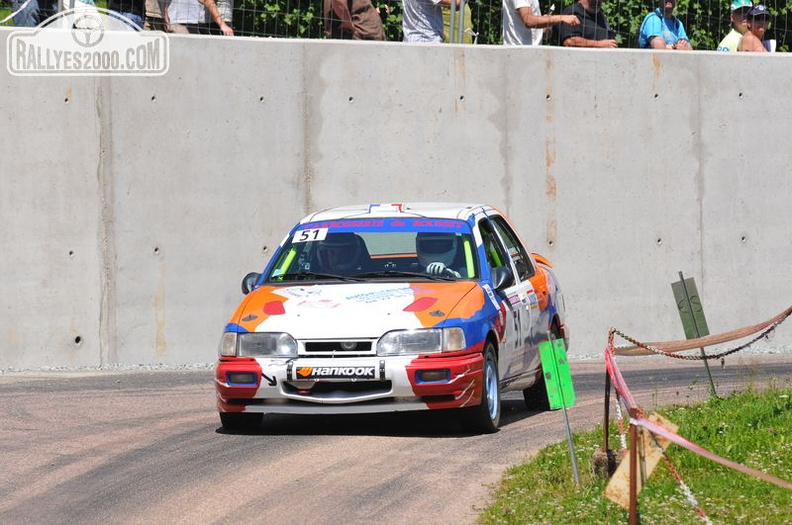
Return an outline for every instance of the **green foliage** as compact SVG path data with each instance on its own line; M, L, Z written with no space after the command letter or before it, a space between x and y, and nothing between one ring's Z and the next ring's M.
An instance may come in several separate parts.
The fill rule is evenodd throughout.
M323 38L322 3L309 1L268 0L237 0L234 12L234 25L236 34L274 37Z
M234 26L236 34L251 36L297 38L324 38L322 0L236 0L234 8ZM731 0L680 0L674 12L682 21L695 49L713 50L731 28L729 4ZM658 2L643 0L603 0L602 7L621 47L637 48L637 35L642 21ZM501 44L502 0L467 0L472 12L473 31L478 34L477 44ZM789 51L792 47L792 4L784 0L760 0L768 7L773 18L772 25L765 38L777 40L778 51ZM401 15L402 3L398 0L372 0L380 12L388 41L402 41ZM574 0L540 0L541 12L548 13L553 4L557 15ZM0 0L2 11L8 13L9 0Z
M394 0L374 0L374 4L379 10L381 18L382 18L386 36L386 40L391 41L400 41L403 39L402 24L402 2Z
M586 465L592 465L593 454L602 447L602 429L576 435L574 441L582 485L575 487L566 441L544 448L531 462L511 469L494 496L494 501L479 517L479 523L492 524L558 523L589 525L627 522L627 511L601 496L608 481L594 477ZM792 480L792 389L771 389L761 393L750 391L723 399L715 399L699 406L676 407L661 412L666 418L679 425L681 435L721 456L786 480ZM789 523L790 491L720 465L672 444L668 450L668 457L712 521L718 523ZM699 524L701 520L682 493L665 463L661 461L638 496L642 523L662 523ZM610 430L615 437L617 430L614 424Z
M238 34L274 37L323 38L322 2L314 0L238 0L235 9L235 27ZM713 50L730 29L729 10L730 0L679 0L675 13L682 21L695 49ZM656 4L640 0L603 1L602 8L622 47L637 47L637 35L642 21ZM501 44L502 0L469 0L468 4L472 12L473 31L478 34L477 44ZM765 2L773 16L773 24L766 38L776 38L779 51L788 51L792 43L792 6L784 0L769 0ZM375 6L379 9L388 41L398 41L402 39L401 17L402 3L396 0L374 0ZM542 11L546 14L553 4L557 14L571 4L572 0L540 0Z
M502 19L502 3L488 0L470 0L469 4L471 7L473 22L473 29L478 35L478 44L500 44L502 41L501 35Z

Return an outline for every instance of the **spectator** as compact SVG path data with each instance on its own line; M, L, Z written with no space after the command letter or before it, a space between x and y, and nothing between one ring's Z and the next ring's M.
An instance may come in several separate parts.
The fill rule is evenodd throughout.
M325 25L324 33L327 38L362 40L385 40L384 30L378 9L373 5L371 0L324 0L323 10Z
M460 23L460 16L463 17L463 28L462 43L471 44L475 43L474 38L478 35L473 30L472 15L472 11L470 7L470 1L468 0L465 2L462 15L458 11L455 15L455 32L453 40L449 34L450 26L450 9L443 9L444 29L444 33L443 38L446 43L453 41L458 44L458 34Z
M575 28L580 25L580 20L574 14L548 15L542 16L538 0L503 0L502 35L504 45L540 45L542 41L543 29L563 23Z
M38 25L39 8L37 0L30 0L26 2L25 0L13 0L11 9L14 14L13 16L14 24L19 27L34 27Z
M165 31L165 21L162 15L163 8L159 0L145 0L146 9L145 16L145 20L143 28L146 30L159 31Z
M563 22L559 27L559 41L563 46L617 48L618 44L614 38L614 34L601 10L601 0L579 0L563 10L562 15L575 15L581 24L575 27Z
M732 29L723 39L717 47L717 51L733 52L736 51L743 34L747 31L746 18L752 6L751 0L732 0L730 8L731 13L730 16L732 25Z
M459 7L460 0L404 0L403 2L402 23L405 42L443 42L444 27L442 9L450 8L452 1Z
M676 4L676 0L660 0L660 6L645 17L639 31L639 48L687 50L693 49L686 34L683 23L672 14Z
M12 12L17 13L13 15L14 24L19 27L35 27L51 16L58 12L58 0L30 0L27 4L25 0L12 0Z
M750 10L746 23L748 29L742 37L738 46L738 51L759 52L766 52L768 51L764 44L762 39L770 22L770 15L766 7L762 4L758 4Z
M233 22L233 0L199 0L205 7L204 23L206 28L210 34L221 34L227 36L233 36L234 34L232 27Z
M146 9L145 0L107 0L107 9L117 13L135 23L138 27L142 28L144 24L144 20Z
M167 30L172 33L185 34L222 34L228 36L233 36L233 30L221 12L214 0L165 0L163 15ZM207 20L213 20L216 25L210 24ZM226 13L226 17L230 20L230 13Z

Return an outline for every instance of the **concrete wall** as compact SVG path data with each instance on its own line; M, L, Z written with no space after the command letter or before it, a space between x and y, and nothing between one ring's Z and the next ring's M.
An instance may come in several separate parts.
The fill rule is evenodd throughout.
M600 354L610 325L646 340L683 337L670 288L679 271L696 278L713 333L768 319L791 303L792 157L789 136L792 57L690 53L416 45L233 38L173 37L168 75L155 78L18 78L0 72L4 140L0 141L0 246L0 368L19 367L211 362L223 327L241 297L239 283L245 272L260 269L289 226L311 210L359 202L422 200L482 201L498 206L512 217L532 249L552 259L565 288L574 356ZM6 32L1 32L0 47L5 58ZM780 343L792 336L787 328Z

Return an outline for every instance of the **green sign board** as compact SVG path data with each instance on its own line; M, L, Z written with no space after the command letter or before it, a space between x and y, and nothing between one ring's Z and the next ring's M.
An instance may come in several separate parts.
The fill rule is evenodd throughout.
M686 278L679 281L672 283L672 289L687 340L703 336L709 335L709 331L703 309L702 303L693 278Z
M556 339L551 341L544 342L539 345L539 352L542 365L547 393L551 410L574 406L575 394L563 339Z

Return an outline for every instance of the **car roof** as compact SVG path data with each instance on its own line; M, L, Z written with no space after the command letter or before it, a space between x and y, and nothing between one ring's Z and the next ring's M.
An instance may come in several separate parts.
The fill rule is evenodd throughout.
M300 223L332 220L386 217L420 217L465 220L471 215L485 211L497 213L495 209L487 205L468 203L419 202L407 202L403 203L373 203L330 208L306 216Z

